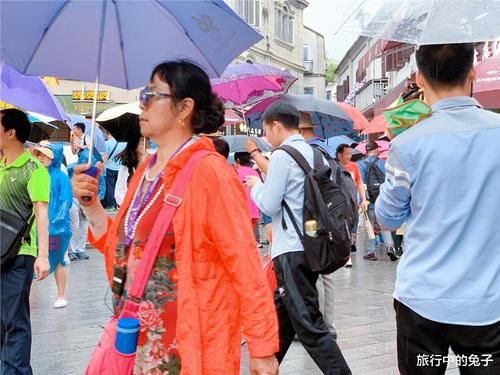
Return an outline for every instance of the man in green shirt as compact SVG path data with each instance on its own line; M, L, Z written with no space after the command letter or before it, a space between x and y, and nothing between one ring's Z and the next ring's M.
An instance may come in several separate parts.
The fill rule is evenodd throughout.
M39 280L45 279L49 272L48 249L48 203L50 195L50 178L46 169L23 146L30 134L31 125L25 113L16 109L0 110L0 149L4 155L0 165L0 208L14 212L28 222L34 213L36 219L31 229L29 242L23 241L17 256L13 262L1 268L1 292L0 296L1 314L1 359L0 368L2 374L33 374L30 364L31 342L31 330L29 297L33 274Z

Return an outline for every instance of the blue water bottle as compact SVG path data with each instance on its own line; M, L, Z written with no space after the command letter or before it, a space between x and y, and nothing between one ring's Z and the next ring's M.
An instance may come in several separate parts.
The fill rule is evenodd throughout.
M115 343L115 347L118 352L125 355L129 355L136 352L139 329L140 324L138 319L134 318L120 318L117 323L117 330Z

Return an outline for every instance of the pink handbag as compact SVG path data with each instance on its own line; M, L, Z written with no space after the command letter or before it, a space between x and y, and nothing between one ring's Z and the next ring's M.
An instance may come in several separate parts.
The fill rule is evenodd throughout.
M197 151L190 158L174 182L172 192L164 196L164 204L154 226L145 248L143 257L137 267L136 272L119 318L128 317L137 318L137 310L164 236L172 220L177 208L181 204L184 193L190 180L195 167L199 160L210 153L206 151ZM84 375L132 375L135 359L135 353L127 355L119 353L115 347L117 317L112 317L106 325L100 340L92 355Z

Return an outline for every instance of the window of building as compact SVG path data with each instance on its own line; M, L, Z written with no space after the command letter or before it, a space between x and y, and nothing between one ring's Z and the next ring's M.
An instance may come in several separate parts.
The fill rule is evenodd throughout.
M276 34L277 38L289 44L293 44L293 17L289 10L285 5L281 8L276 8Z
M304 45L304 58L303 56L304 61L310 60L309 59L309 47L308 45Z
M332 91L330 90L328 90L326 94L326 99L330 101L332 100Z
M314 87L304 87L304 95L314 95Z
M236 12L250 25L254 27L259 28L260 26L260 22L261 0L236 0Z

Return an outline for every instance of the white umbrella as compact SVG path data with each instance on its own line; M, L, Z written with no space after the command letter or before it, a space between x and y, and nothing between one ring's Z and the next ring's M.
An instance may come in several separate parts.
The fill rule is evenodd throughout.
M377 39L390 40L419 45L476 42L500 39L500 0L364 0L338 31L345 31Z

